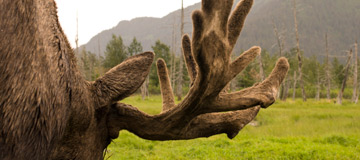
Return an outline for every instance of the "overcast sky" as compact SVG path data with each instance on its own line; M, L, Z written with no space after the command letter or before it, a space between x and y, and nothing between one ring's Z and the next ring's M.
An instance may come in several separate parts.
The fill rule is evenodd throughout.
M94 36L104 30L109 29L117 25L121 20L130 20L137 17L156 17L161 18L171 12L181 8L181 0L54 0L57 2L59 19L63 29L73 47L75 46L76 26L76 18L77 12L79 19L79 44L85 44ZM200 0L184 0L184 7L200 2Z

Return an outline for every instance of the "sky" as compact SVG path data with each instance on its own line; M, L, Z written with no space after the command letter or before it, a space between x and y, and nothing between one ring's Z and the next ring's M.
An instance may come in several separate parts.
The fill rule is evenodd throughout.
M130 20L137 17L156 17L160 18L165 16L171 12L181 8L181 0L110 0L55 0L57 3L60 23L72 46L75 47L76 27L76 18L78 14L79 30L79 45L85 44L94 36L102 31L116 26L121 20ZM194 4L200 2L200 0L184 0L184 7L186 7Z

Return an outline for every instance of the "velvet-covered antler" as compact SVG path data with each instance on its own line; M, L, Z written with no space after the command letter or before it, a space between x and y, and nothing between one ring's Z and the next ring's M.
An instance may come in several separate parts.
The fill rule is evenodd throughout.
M192 139L194 138L211 136L216 134L225 133L231 138L235 137L244 126L254 119L261 107L265 108L273 104L280 85L286 75L289 68L289 64L285 58L280 58L277 63L274 70L266 80L255 86L233 93L228 93L221 92L227 84L251 62L262 50L258 47L253 47L232 62L230 57L235 44L244 24L245 19L253 3L253 0L244 0L239 3L236 8L229 17L234 0L224 0L220 1L212 0L203 0L201 10L198 10L193 13L193 23L194 27L192 41L186 34L183 38L183 50L185 59L192 84L189 92L184 99L179 104L175 105L174 98L168 76L165 62L161 59L157 61L158 72L163 100L163 111L160 115L151 116L144 113L129 105L119 103L112 105L108 122L110 135L114 138L117 136L119 130L124 129L128 130L145 139L160 140ZM224 113L215 113L215 112L231 111Z

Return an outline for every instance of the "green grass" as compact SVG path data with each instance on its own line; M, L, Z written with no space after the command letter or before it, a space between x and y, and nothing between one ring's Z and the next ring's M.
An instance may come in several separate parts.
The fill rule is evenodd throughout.
M126 131L121 131L119 138L115 140L108 148L107 156L112 160L121 159L228 159L315 159L360 159L360 105L355 105L347 102L342 106L325 101L318 102L311 100L305 103L300 100L295 101L277 102L268 109L262 109L256 119L258 126L247 126L241 131L237 137L232 140L228 139L225 134L213 136L209 138L203 138L185 141L168 141L164 142L144 140ZM160 112L161 108L161 96L155 96L143 101L138 96L134 96L122 101L125 103L131 104L150 114L155 114Z

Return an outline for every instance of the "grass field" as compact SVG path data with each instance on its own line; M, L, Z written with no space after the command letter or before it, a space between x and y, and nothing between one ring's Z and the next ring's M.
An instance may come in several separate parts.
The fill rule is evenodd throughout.
M317 102L310 100L304 104L301 100L294 101L290 101L284 102L277 102L268 109L262 109L256 119L257 125L253 126L248 125L241 131L237 137L232 140L228 139L225 134L215 136L208 138L203 138L185 141L170 141L164 142L143 140L132 134L126 131L121 131L119 137L109 146L107 156L110 160L125 159L207 159L221 160L234 159L307 159L311 160L316 159L350 159L348 160L360 159L360 105L356 105L346 102L343 106L337 105L332 102L323 101ZM134 96L122 101L125 103L132 104L141 110L150 114L155 114L160 112L161 108L161 100L160 96L155 96L143 101L138 96Z

